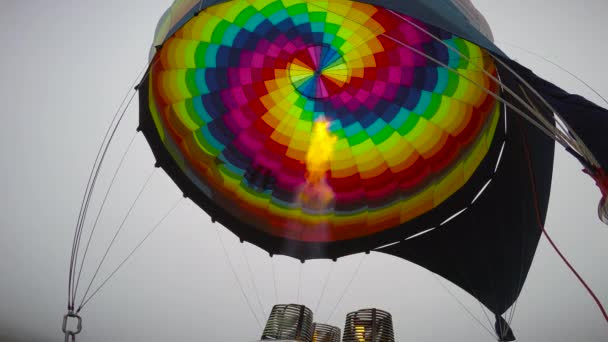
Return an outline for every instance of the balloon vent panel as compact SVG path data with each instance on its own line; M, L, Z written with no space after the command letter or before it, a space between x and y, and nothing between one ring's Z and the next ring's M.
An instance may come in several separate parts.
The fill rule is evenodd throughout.
M304 305L292 304L283 304L274 306L270 314L261 338L263 340L291 340L307 342L312 341L313 331L313 314L311 310Z
M363 309L358 311L349 313L346 318L344 330L343 342L395 342L391 314L385 311L377 309Z
M313 333L312 342L340 342L341 332L339 328L334 326L318 323L313 323Z

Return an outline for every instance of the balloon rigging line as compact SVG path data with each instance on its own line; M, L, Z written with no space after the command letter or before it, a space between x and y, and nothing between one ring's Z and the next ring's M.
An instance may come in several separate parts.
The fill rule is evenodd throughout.
M271 256L270 259L270 260L272 271L273 280L274 294L274 302L275 304L278 303L278 292L276 275L275 270L274 260Z
M579 281L584 287L597 305L607 323L608 323L608 314L603 306L603 305L592 289L590 287L571 264L568 260L562 253L556 245L546 230L543 225L542 230L543 234L546 238L552 247L565 264L576 277Z
M372 32L374 33L383 36L438 65L443 67L468 81L496 100L505 104L519 115L528 121L550 138L558 143L568 150L571 148L577 151L577 142L570 139L562 132L554 126L549 124L545 127L518 108L514 104L502 97L494 93L482 85L460 72L456 69L413 47L393 37L381 32L381 30L377 30ZM456 50L456 53L478 68L486 75L496 82L524 106L528 110L540 120L545 120L541 113L535 113L531 107L513 91L498 79L476 64L468 57ZM437 37L415 24L405 18L401 17L398 13L390 11L399 18L409 23L447 47L448 49L455 50L454 48L448 45ZM310 5L318 7L330 13L339 14L330 10L311 3ZM506 68L515 74L515 72L506 65ZM555 112L552 107L548 106L551 111ZM343 18L349 20L356 23L353 19ZM489 54L494 59L498 59L494 56ZM528 84L529 89L533 87Z
M348 291L359 272L363 263L364 259L366 258L367 254L363 254L363 256L361 257L358 265L349 282L346 287L342 292L341 296L337 302L334 306L325 322L328 323L331 319L337 308Z
M495 41L498 43L507 45L516 48L541 59L548 63L553 65L561 70L565 72L577 80L581 83L601 99L608 105L608 100L603 96L594 88L583 79L559 64L540 54L534 52L526 48L519 46L515 44L503 41Z
M123 118L133 99L136 94L134 91L131 97L119 119L116 124L101 156L100 161L96 169L86 201L82 217L80 222L80 226L78 234L78 238L76 246L74 262L74 266L77 266L78 257L82 235L83 230L90 203L95 186L100 173L102 164L109 149L110 144L118 128L120 123Z
M557 129L552 125L545 127L533 119L512 103L504 98L494 93L485 87L457 70L427 54L395 38L384 33L379 28L371 33L385 37L436 64L443 67L468 81L498 101L503 103L532 124L547 136L561 145L568 150L570 143L570 139L563 139L563 133ZM453 50L476 67L506 90L528 110L532 111L529 105L524 101L514 92L498 79L473 62L471 58L463 54L459 51L450 46L431 33L425 30L414 23L402 17L398 13L388 10L396 16L404 21L409 23L447 47L449 49ZM316 7L333 14L339 15L339 14L323 7L310 3L311 6ZM543 117L541 113L531 113L534 115ZM357 23L353 19L343 18L354 23Z
M416 53L421 55L427 58L437 64L441 66L458 75L464 79L470 82L477 87L490 96L503 103L504 103L517 113L528 121L540 130L550 138L556 141L566 148L568 148L565 142L558 139L545 127L541 125L526 114L520 109L516 107L510 102L504 98L494 93L478 83L472 80L460 72L444 63L441 62L429 55L424 53L419 50L412 47L394 38L387 35L382 35L405 47L411 50Z
M129 96L133 90L134 85L136 84L143 71L143 69L137 76L135 81L132 86L130 86L128 91L123 98L115 113L112 118L111 122L106 130L106 132L102 140L102 142L99 148L87 182L87 185L85 189L85 193L83 194L83 198L81 202L81 206L78 218L77 227L79 226L82 214L83 214L85 200L88 195L91 182L93 176L102 151L106 143L106 140L113 127L117 117L121 113L121 109L129 97Z
M479 305L482 312L488 323L488 326L493 327L492 321L491 320L487 313L486 308L476 294L473 295ZM486 268L486 272L489 274L492 266L490 265L489 260L482 255L481 256L481 250L477 256L477 257L484 261L484 264ZM485 279L490 286L491 291L495 292L497 287L494 278L488 275ZM471 284L468 277L464 276L464 274L460 273L462 277L467 283L469 288L471 289L475 288ZM476 226L477 224L475 215L471 215L471 225ZM497 336L497 334L491 333L493 336ZM502 242L504 239L501 234ZM492 176L494 177L495 173ZM506 111L505 116L506 118Z
M199 0L198 10L197 10L196 14L200 13L202 10L202 8L204 0Z
M515 315L515 311L516 311L519 298L517 298L511 308L511 310L509 314L508 322L509 326L511 326L513 319Z
M524 283L523 272L524 255L523 246L521 248L520 265L519 284L517 293L521 293L521 291L523 288ZM514 318L517 307L517 306L519 299L519 294L515 299L508 312L507 313L508 318L507 319L508 324L511 325L512 322ZM522 236L526 236L525 235L522 229ZM527 241L527 238L524 239Z
M562 130L572 137L573 139L571 146L587 160L587 161L595 166L600 166L596 159L574 130L568 125L556 109L548 103L546 99L539 94L525 79L499 58L491 56L510 72L538 98L559 120L555 120L558 126L562 126ZM546 119L542 115L541 116L545 121Z
M304 263L300 263L298 279L298 284L297 299L297 303L300 304L301 293L302 281L302 277L303 267Z
M482 71L482 73L501 85L503 89L504 89L518 100L526 107L526 103L517 94L507 87L499 80L480 66L475 63L467 56L458 50L443 41L435 35L428 31L394 11L390 11L392 14L423 32L460 56ZM530 89L535 93L552 112L557 113L544 99L541 95L536 92L531 86L523 80L512 70L496 57L490 54L489 54L493 59L497 60L523 82ZM556 127L548 122L540 112L534 111L529 107L526 108L539 119L549 130ZM564 133L559 131L559 129L555 129L555 133L561 133L561 137L567 142L571 140ZM577 137L574 137L574 141L570 144L578 144ZM566 132L568 132L567 128L563 127L561 128Z
M538 201L538 196L534 174L532 167L532 161L529 155L529 149L526 137L527 136L523 135L525 154L527 162L530 181L534 197L534 206L536 214L536 219L539 227L549 243L564 263L578 280L595 302L598 308L601 312L607 324L608 322L608 314L601 302L594 292L559 249L546 230L545 226L541 217Z
M549 122L540 112L532 110L516 93L506 86L498 79L474 62L467 56L458 50L443 41L428 31L394 11L390 11L392 14L423 32L463 58L482 71L482 73L501 85L504 89L528 109L547 129L552 130L555 135L553 139L559 142L558 137L563 139L564 143L573 146L571 147L586 157L589 161L597 163L592 154L573 130L559 122L556 124L563 127L561 131ZM559 114L536 90L519 75L496 56L489 54L495 60L496 60L528 87L553 113L561 119ZM423 55L432 61L434 59L430 56ZM465 77L468 81L476 83L466 77ZM395 41L395 40L385 34L382 35L386 36ZM519 114L525 117L527 115Z
M517 293L520 293L523 288L525 280L522 276L524 271L523 272L523 267L524 251L522 246L521 251L521 260L520 267L519 284ZM513 319L516 311L519 298L519 296L517 296L511 308L511 311L509 315L508 322L510 326ZM520 85L520 88L527 101L537 110L537 109L533 102L530 98L527 92ZM526 235L522 229L522 241L527 241ZM534 263L534 259L532 259L531 264Z
M520 248L520 263L519 284L517 293L521 293L524 285L525 280L524 273L524 260L525 256L523 243ZM514 318L518 303L519 299L519 295L517 295L514 302L511 306L511 310L508 315L509 316L507 321L510 326ZM522 237L522 241L525 241L526 246L529 240L523 229L521 232ZM534 262L532 258L531 264Z
M259 319L252 306L248 297L245 292L241 281L236 272L233 264L230 258L227 250L223 240L219 232L219 229L214 224L217 237L222 247L224 254L226 260L230 267L232 273L241 292L241 293L245 300L247 304L251 314L252 314L259 328L262 329L262 326Z
M456 74L482 90L484 92L500 102L504 103L511 108L518 114L523 117L531 123L550 138L561 144L564 148L568 149L568 142L560 140L556 134L550 131L550 128L544 127L526 114L510 102L496 94L495 94L484 86L466 76L454 68L415 48L393 37L379 31L378 35L383 36L419 55L439 65ZM529 107L524 101L519 101L529 110ZM328 9L322 9L330 13L336 14L338 13L333 12ZM519 97L515 94L512 94L516 99ZM504 84L500 84L507 89L509 89ZM351 19L345 18L346 20L355 21Z
M180 197L175 203L164 215L153 227L145 236L135 247L121 262L102 283L89 297L87 300L80 305L77 312L79 312L105 285L123 266L147 240L161 225L170 215L178 206L182 201L184 197Z
M482 329L489 333L492 337L493 338L497 337L496 336L490 329L488 329L486 325L482 323L480 319L478 319L454 293L444 284L443 283L435 273L431 272L430 272L434 278L445 291L459 304L462 309L466 311L470 317L476 321ZM491 325L491 320L490 323Z
M492 327L493 325L491 320L489 316L487 315L486 308L478 297L480 297L474 292L474 288L471 284L468 277L465 277L461 272L460 274L463 280L467 283L467 287L473 291L471 293L476 300L479 305L482 312L486 318L487 322L488 322L488 326ZM494 284L493 283L490 287L492 289L496 288Z
M103 163L107 151L117 129L134 97L136 91L133 91L134 87L138 83L141 76L149 67L151 63L148 63L138 74L133 84L123 98L112 119L110 124L106 130L89 175L89 178L84 192L78 217L73 241L68 279L68 310L73 310L75 305L72 295L75 276L75 268L77 264L78 253L82 231L84 225L86 214L99 171ZM128 98L127 106L124 106ZM134 95L128 96L133 92ZM123 106L125 107L121 112Z
M439 42L471 63L493 80L499 82L503 88L520 102L547 128L554 131L552 132L557 136L553 139L558 141L558 137L564 140L565 143L571 145L575 150L584 155L586 154L590 155L591 154L587 148L573 130L559 122L557 122L557 126L561 126L561 131L548 121L538 110L536 111L532 110L516 93L496 79L495 77L479 66L477 65L466 56L453 47L447 44L431 33L405 18L401 17L398 13L392 12L394 14L427 34ZM531 85L524 80L513 70L509 67L500 59L490 54L494 60L496 60L501 64L527 86L547 107L550 110L561 119L560 115ZM592 161L596 159L592 155L586 158Z
M327 273L325 278L321 293L317 301L314 312L319 312L317 311L318 309L320 304L326 290L329 279L333 271L335 262L333 260L330 264L330 268Z
M500 330L496 331L495 335L499 341L503 339L507 326L511 324L505 320L500 320L496 319L496 323L500 325ZM490 318L487 313L486 308L480 300L475 296L479 304L482 311L488 322L490 327L493 326ZM485 277L490 285L491 291L496 291L497 287L495 278L490 276ZM479 257L485 261L486 270L489 274L491 271L492 265L488 262L489 260L480 256ZM519 277L520 283L522 278L521 276L522 274L523 258L520 258L520 268ZM476 217L475 215L471 215L471 222L472 226L477 226ZM505 242L505 239L502 231L498 231L499 241ZM523 249L520 245L520 252L523 256ZM497 316L503 316L492 312ZM505 118L507 113L505 112ZM517 300L518 298L514 299Z
M68 299L70 310L73 309L74 301L72 292L76 291L73 289L75 273L75 268L77 264L78 254L82 232L88 208L96 182L99 173L112 139L117 129L119 124L127 110L134 97L137 92L133 92L127 104L120 115L117 123L113 126L115 118L113 120L105 136L100 149L96 158L86 187L85 192L77 222L76 231L74 237L72 251L72 256L70 261L69 282L70 295ZM107 139L107 135L111 130L111 135ZM116 115L121 112L119 110Z
M81 303L84 303L85 299L86 299L91 287L99 272L101 267L106 259L118 236L123 229L126 222L133 210L136 204L146 188L156 171L156 168L154 168L145 181L131 205L114 235L103 256L83 296L82 295Z
M520 245L520 260L519 285L517 293L519 293L523 287L524 277L521 276L524 274L524 250L523 245ZM503 141L503 145L494 169L494 172L490 180L492 180L498 171L504 150L506 141ZM519 297L517 295L509 313L508 324L510 326L514 317L515 311ZM508 133L508 107L504 104L504 128L505 140ZM482 303L478 300L480 306L484 315L488 321L490 326L493 326ZM527 93L522 88L522 91L526 97L526 99L535 110L538 111L533 102L527 97ZM499 73L497 76L500 86L504 91L504 85ZM528 241L527 236L522 229L521 231L522 235L522 241ZM495 280L488 277L491 282L494 289L496 288L494 281ZM472 220L475 221L475 216L472 214ZM489 266L486 261L486 266ZM504 332L504 329L500 330ZM504 237L502 239L504 242Z
M99 209L96 217L90 234L82 257L80 266L78 270L78 274L74 288L74 292L72 298L72 302L76 301L75 300L77 289L78 289L84 265L92 239L97 227L98 222L105 205L110 192L113 187L115 183L116 178L121 168L128 153L131 149L133 143L138 132L135 132L122 156L116 169L115 170L109 185L107 189Z
M257 298L258 303L262 313L262 317L266 317L264 307L262 303L257 285L249 262L249 258L247 257L245 245L244 243L240 243L241 247L242 254L246 264L248 271L249 276L253 285L254 291Z
M479 305L481 310L483 313L485 317L488 322L489 326L492 326L492 323L490 318L487 313L486 309L480 300L476 298L477 301ZM497 336L497 334L496 333L492 333L493 336Z

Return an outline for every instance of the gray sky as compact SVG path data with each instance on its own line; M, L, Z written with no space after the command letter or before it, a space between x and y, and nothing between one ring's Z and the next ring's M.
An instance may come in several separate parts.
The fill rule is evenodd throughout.
M170 4L169 0L55 1L31 1L3 0L0 15L0 97L3 131L0 135L0 187L3 191L0 220L0 341L63 341L59 326L66 306L68 261L74 226L82 194L95 153L114 111L145 62L157 19ZM82 341L252 341L262 333L242 295L228 264L230 259L260 322L275 302L271 258L252 245L242 246L226 229L210 223L208 216L189 201L183 201L145 245L84 309ZM385 255L373 254L364 258L359 274L336 307L362 256L357 255L341 259L333 268L324 297L317 306L320 291L331 264L326 261L308 261L302 268L302 285L298 286L300 262L284 257L274 258L279 303L300 301L315 310L315 319L342 326L345 313L364 307L378 307L392 312L398 341L492 341L490 335L471 319L430 273L413 264ZM491 25L499 46L524 64L568 90L599 100L572 78L543 61L500 42L519 45L544 55L586 80L601 93L608 96L605 64L608 4L605 0L566 1L562 0L474 0ZM513 328L520 341L606 341L608 327L588 295L542 238L514 317ZM606 271L608 229L595 217L599 191L574 160L558 149L547 227L556 242L604 302L608 304L608 277ZM100 221L81 286L84 290L113 233L145 179L153 169L151 154L141 134L136 138ZM181 194L162 171L157 171L128 221L95 284L104 279ZM110 153L98 190L105 189L119 158L134 133L138 106L133 105ZM477 302L458 288L447 286L486 326L490 326ZM248 258L262 305L261 308L243 255ZM226 245L228 259L218 240L217 231ZM97 209L102 192L98 192L92 208Z

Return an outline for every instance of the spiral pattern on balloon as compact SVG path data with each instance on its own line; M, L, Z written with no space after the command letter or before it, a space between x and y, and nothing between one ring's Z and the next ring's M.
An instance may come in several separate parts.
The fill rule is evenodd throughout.
M313 1L293 0L233 0L207 8L191 19L165 42L155 57L150 77L150 107L159 135L174 159L195 185L238 219L272 235L305 241L336 241L366 236L407 222L433 209L464 186L488 152L500 114L498 103L489 93L498 93L498 86L481 69L496 76L496 67L485 50L448 32L383 8L354 1L338 0ZM327 160L316 161L322 167L313 178L309 151L319 149ZM313 131L320 122L326 131L326 143L315 143Z

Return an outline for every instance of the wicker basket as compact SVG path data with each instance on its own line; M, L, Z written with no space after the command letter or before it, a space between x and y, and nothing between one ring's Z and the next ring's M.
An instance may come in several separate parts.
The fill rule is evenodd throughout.
M395 342L392 321L390 313L377 309L363 309L355 312L352 312L347 315L344 331L343 342Z
M312 341L313 331L313 314L311 310L304 305L292 304L282 304L274 306L270 314L261 338L261 340L290 340L308 342Z
M318 323L313 323L313 333L312 342L340 342L341 332L339 328L334 326Z

